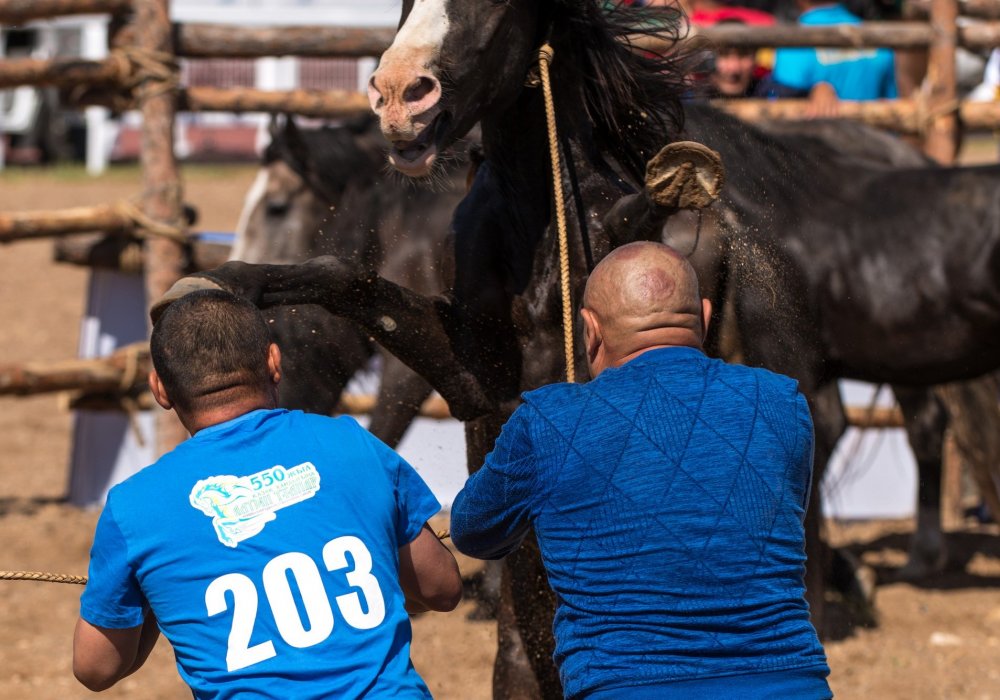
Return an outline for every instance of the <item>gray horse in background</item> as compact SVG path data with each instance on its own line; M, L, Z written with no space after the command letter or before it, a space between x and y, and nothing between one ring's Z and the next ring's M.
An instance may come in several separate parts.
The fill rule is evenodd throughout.
M432 181L419 186L385 169L385 147L374 117L366 116L339 125L300 130L291 118L271 121L271 143L264 152L261 170L247 195L230 260L258 263L299 263L320 255L332 255L362 265L405 287L426 295L435 295L447 286L446 238L452 213L464 194L466 171L459 157ZM357 325L309 305L270 308L265 311L275 340L282 349L284 374L279 397L282 406L323 414L333 413L348 381L378 350L369 335ZM390 354L382 352L381 386L368 428L388 445L396 446L431 391L430 384Z

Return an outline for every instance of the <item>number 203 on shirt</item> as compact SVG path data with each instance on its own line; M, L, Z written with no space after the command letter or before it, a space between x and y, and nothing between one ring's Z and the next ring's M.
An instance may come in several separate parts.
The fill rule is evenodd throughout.
M335 624L334 613L318 563L310 555L300 552L288 552L275 557L265 565L262 574L264 596L272 612L281 641L294 648L307 648L325 641L333 632ZM344 621L354 629L369 630L381 624L385 616L385 605L381 587L373 574L371 553L363 541L354 536L341 536L327 542L320 555L327 575L341 575L356 591L336 596L335 603ZM208 616L213 617L229 611L226 592L232 592L232 618L226 658L228 672L233 672L277 656L274 640L267 640L251 645L259 604L260 595L254 582L246 574L228 573L213 580L205 592L205 603ZM290 583L293 578L299 592L305 620L299 612ZM347 554L353 562L352 569Z

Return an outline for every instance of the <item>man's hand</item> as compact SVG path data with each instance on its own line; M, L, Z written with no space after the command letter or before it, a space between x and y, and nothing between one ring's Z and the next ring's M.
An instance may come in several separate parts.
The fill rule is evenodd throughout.
M457 607L462 597L462 583L457 563L451 552L437 537L426 522L417 538L399 549L399 580L407 601L406 608L408 612L423 612L429 610L448 612Z
M839 97L834 87L828 83L822 82L816 84L811 90L809 96L809 105L806 113L806 117L811 119L826 118L833 118L837 116L839 112Z

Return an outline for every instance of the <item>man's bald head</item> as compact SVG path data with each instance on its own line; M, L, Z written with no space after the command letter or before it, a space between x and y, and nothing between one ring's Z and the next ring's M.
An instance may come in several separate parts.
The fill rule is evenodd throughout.
M669 246L651 242L636 242L615 249L596 266L587 283L583 300L587 347L593 377L607 366L618 366L647 350L667 346L684 346L701 348L711 306L700 298L696 273L687 259Z

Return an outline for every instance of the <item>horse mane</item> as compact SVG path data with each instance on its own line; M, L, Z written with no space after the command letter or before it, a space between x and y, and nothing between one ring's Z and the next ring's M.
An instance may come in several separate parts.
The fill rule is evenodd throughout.
M553 89L559 93L571 90L577 93L570 105L582 104L582 109L562 109L559 119L570 123L573 132L590 137L597 152L609 156L636 182L643 182L647 161L665 145L674 140L683 126L684 116L681 99L687 89L691 50L679 50L675 44L688 31L683 11L673 6L628 7L618 2L610 6L603 0L554 0L551 39L555 52L552 70L555 79ZM675 47L666 54L634 47L636 39L654 38Z

